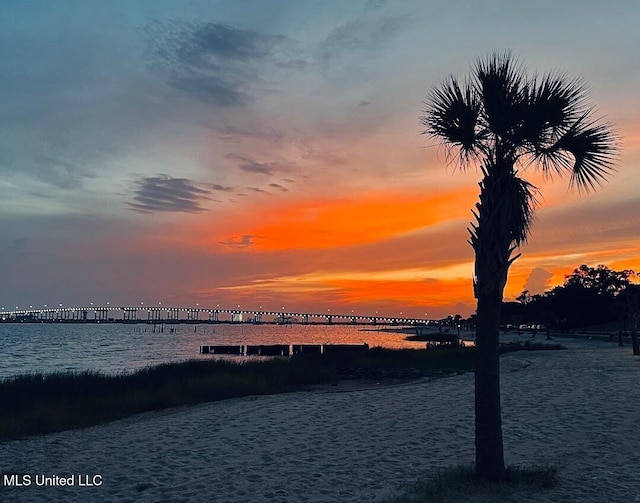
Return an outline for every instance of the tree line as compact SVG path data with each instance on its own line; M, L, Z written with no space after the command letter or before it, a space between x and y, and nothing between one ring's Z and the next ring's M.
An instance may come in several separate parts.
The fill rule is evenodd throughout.
M501 321L503 325L538 324L553 330L572 330L601 325L611 324L610 328L617 328L622 333L629 333L636 338L640 308L640 285L632 282L636 272L630 269L614 270L602 265L592 267L582 264L566 277L563 284L540 294L532 295L526 289L517 297L515 302L503 302ZM640 354L640 348L636 348L638 342L634 340L634 354Z

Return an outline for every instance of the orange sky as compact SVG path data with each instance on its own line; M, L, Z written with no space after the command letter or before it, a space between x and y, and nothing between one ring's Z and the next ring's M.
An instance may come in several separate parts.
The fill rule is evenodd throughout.
M147 239L139 241L144 247L188 248L194 254L212 255L217 260L237 260L241 263L278 264L272 268L249 274L243 279L235 274L233 279L213 287L203 285L196 291L204 303L225 299L228 304L279 309L279 302L294 310L324 311L326 305L335 312L354 309L363 314L375 311L421 316L427 313L437 316L459 313L467 315L474 311L472 291L473 252L466 242L470 211L477 198L478 188L474 182L462 186L433 192L411 188L384 192L379 189L354 194L309 198L255 199L230 219L198 215L180 223L170 235L162 233L158 241ZM635 234L626 234L640 223L640 218L634 214L627 219L611 221L608 215L629 212L632 206L597 195L591 201L566 192L566 184L562 188L542 186L543 195L529 243L521 249L522 254L511 270L504 298L513 299L526 287L537 293L563 282L564 276L583 263L594 265L604 263L614 268L639 268L640 248ZM535 268L548 272L545 282L528 284L529 276ZM465 173L463 182L474 176Z
M454 3L425 1L271 2L149 3L136 9L105 1L101 8L47 9L45 18L37 3L13 2L0 32L12 49L0 60L3 118L0 161L2 198L0 259L5 265L0 305L144 303L219 305L319 311L441 316L474 312L472 292L473 256L466 231L478 193L479 172L447 166L445 152L423 135L420 119L429 90L452 74L464 77L475 60L497 49L512 49L532 75L554 70L585 81L598 111L621 135L620 171L594 194L580 195L567 189L567 179L544 180L535 170L522 167L522 174L541 188L531 237L511 270L504 297L512 300L526 287L536 294L559 283L580 263L640 270L640 134L638 86L640 67L635 65L640 3L556 2L552 10L525 3L493 2L487 9L462 9Z

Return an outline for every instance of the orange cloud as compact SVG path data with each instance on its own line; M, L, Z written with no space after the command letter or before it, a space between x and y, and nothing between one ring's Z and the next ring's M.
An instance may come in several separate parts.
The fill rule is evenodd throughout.
M443 187L436 176L430 192L393 187L384 192L360 190L345 196L345 189L304 199L296 198L291 194L275 198L265 195L245 199L243 205L221 205L217 210L151 226L134 240L117 244L118 249L153 255L155 263L159 260L158 249L173 256L190 257L181 273L184 278L197 271L185 294L189 299L196 295L214 302L304 310L314 312L355 310L367 314L377 311L395 314L402 310L408 315L436 317L457 312L467 316L475 309L471 281L473 252L466 242L466 228L472 217L470 211L478 197L478 185L469 182L464 188ZM512 300L521 293L533 268L541 268L553 274L547 284L549 288L563 283L565 276L582 263L593 266L603 263L615 269L640 269L640 248L637 244L635 201L584 198L579 204L567 197L566 179L541 188L552 196L544 199L529 243L511 269L504 300ZM167 260L167 271L173 271L173 265Z
M373 272L357 271L318 272L264 279L258 279L242 285L219 288L223 291L252 298L268 295L281 298L285 296L297 298L297 303L308 301L317 304L330 298L335 305L348 306L364 305L373 306L377 310L387 309L390 304L401 306L406 310L405 314L413 313L417 316L422 316L425 310L434 311L439 315L450 310L451 306L462 302L470 306L474 305L471 279L473 267L471 263L463 263L434 269L419 268Z
M453 279L414 282L392 281L356 281L344 280L335 282L338 295L346 304L377 304L384 307L390 302L397 303L414 312L417 306L422 310L441 312L449 311L451 306L462 302L474 306L475 302L473 296L471 279L451 278Z
M355 195L352 200L306 200L275 208L261 207L254 208L255 213L252 225L224 238L217 238L217 243L229 244L250 243L253 251L266 251L313 248L323 249L371 243L417 230L449 220L469 216L469 210L477 196L477 188L450 191L434 195L428 195L421 192L389 193L371 193Z

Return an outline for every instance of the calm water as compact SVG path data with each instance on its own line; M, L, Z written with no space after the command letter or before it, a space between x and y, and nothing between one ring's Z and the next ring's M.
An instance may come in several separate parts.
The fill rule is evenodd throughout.
M404 334L376 331L363 326L272 325L230 324L174 325L174 333L166 325L163 333L153 333L152 326L141 324L134 325L114 324L0 324L0 378L26 373L41 372L94 370L109 373L128 372L159 363L211 357L199 354L199 346L209 344L224 344L367 343L371 346L380 346L393 348L406 347L424 347L424 343L409 342L404 340Z

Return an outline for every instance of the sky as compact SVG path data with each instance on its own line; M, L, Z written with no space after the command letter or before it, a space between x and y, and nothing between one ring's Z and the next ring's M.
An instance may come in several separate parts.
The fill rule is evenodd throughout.
M510 50L533 74L556 70L585 80L598 115L613 124L622 141L618 173L599 191L583 196L569 189L567 179L542 180L532 166L524 172L542 191L531 236L510 272L504 298L512 301L525 288L536 294L563 282L564 276L581 264L640 269L640 30L640 4L635 0L500 1L360 0L55 1L3 0L0 9L0 259L2 263L0 305L7 309L59 305L176 305L346 313L437 318L459 313L466 316L475 310L472 288L473 252L466 240L481 177L475 168L462 172L448 165L441 149L423 133L420 121L429 91L452 74L463 78L475 61L497 50Z

